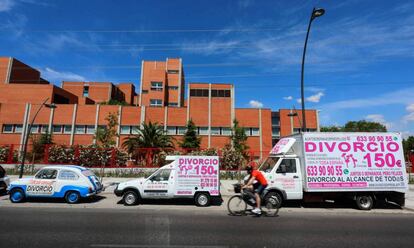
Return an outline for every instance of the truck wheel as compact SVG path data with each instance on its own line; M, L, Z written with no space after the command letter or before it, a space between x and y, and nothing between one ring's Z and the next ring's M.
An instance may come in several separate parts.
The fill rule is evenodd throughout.
M10 196L9 198L11 202L16 203L20 203L24 201L25 199L25 195L23 190L19 188L15 188L17 189L12 189L10 192Z
M275 198L274 202L273 200L272 203L273 204L277 204L274 207L278 209L281 208L283 200L282 196L277 192L268 192L270 193L266 194L265 198L265 202L267 202L273 198Z
M198 193L195 197L195 204L200 207L206 207L210 205L210 195L207 193Z
M66 193L65 197L65 201L69 204L75 204L79 203L79 202L81 198L79 193L75 191L70 191Z
M373 199L370 195L358 195L355 200L357 205L358 209L363 210L371 210L374 204Z
M126 192L125 192L123 196L123 199L124 205L129 206L137 205L138 203L139 198L137 193L134 191L130 190Z

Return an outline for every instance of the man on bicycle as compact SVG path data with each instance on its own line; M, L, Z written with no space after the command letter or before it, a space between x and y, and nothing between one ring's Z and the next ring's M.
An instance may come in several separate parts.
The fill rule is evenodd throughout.
M256 170L250 165L246 166L246 170L250 176L250 177L247 183L241 189L246 188L254 191L255 196L256 200L256 207L251 211L255 214L261 214L261 208L260 210L261 204L261 195L266 187L267 187L267 181L266 179L260 171ZM254 182L257 181L257 183Z

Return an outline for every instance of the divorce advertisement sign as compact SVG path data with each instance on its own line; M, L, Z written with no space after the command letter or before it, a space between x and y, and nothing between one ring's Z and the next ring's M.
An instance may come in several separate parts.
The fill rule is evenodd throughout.
M400 135L395 133L340 133L336 134L306 133L304 137L305 168L307 189L312 190L336 189L337 190L349 189L390 190L405 190L408 186L402 149L402 141Z
M216 156L184 156L178 158L176 162L177 164L177 181L175 193L177 195L193 195L195 191L205 191L210 193L210 195L219 195L219 158Z

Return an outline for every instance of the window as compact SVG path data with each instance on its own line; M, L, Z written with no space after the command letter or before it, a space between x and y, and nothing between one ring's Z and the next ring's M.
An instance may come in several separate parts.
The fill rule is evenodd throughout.
M15 126L15 131L13 132L18 133L22 133L23 125L18 124L16 125Z
M186 127L177 127L177 133L178 135L182 135L185 134L186 130L187 131Z
M84 86L83 89L83 97L89 97L89 86Z
M211 127L211 135L220 135L220 127Z
M212 97L230 97L230 90L211 90L211 93Z
M171 90L178 90L179 87L177 86L168 86L168 89Z
M85 134L85 125L76 125L75 128L75 134Z
M191 89L190 92L190 96L199 97L208 97L209 95L209 90L207 89Z
M263 171L267 173L271 172L274 167L279 159L278 157L268 157L261 165L259 169L261 171Z
M160 82L151 82L151 90L157 91L161 91L163 90L163 86L162 84L164 83Z
M63 126L61 125L53 125L52 132L55 133L62 133Z
M168 70L168 72L167 70L168 74L178 74L179 72L179 70Z
M40 125L40 129L42 134L46 133L47 131L48 133L48 125Z
M301 132L301 128L294 128L293 131L295 133L300 133Z
M232 129L230 128L222 127L221 130L222 135L229 136L231 136L232 132Z
M64 128L64 133L66 134L70 134L72 131L72 126L70 125L65 125Z
M254 136L259 136L260 134L259 128L251 128L251 135Z
M93 125L87 125L86 129L86 133L89 134L95 134L95 126Z
M174 102L170 102L169 101L168 106L173 107L177 107L178 105L179 104Z
M271 121L272 121L272 125L274 125L279 126L280 124L280 117L278 116L272 116Z
M131 126L131 133L134 134L139 134L140 126Z
M251 136L250 133L250 128L244 128L245 134L247 136Z
M130 134L131 128L131 126L121 126L120 134Z
M142 94L147 94L148 92L148 90L142 90Z
M161 107L162 105L162 100L160 99L150 99L150 106Z
M44 170L40 170L36 175L35 178L38 179L56 179L57 174L57 170L53 169L42 169Z
M198 127L198 134L201 135L208 135L208 127Z
M283 159L280 164L276 172L277 173L282 173L283 169L281 168L285 167L285 173L296 173L296 163L295 159Z
M171 170L172 169L163 169L161 170L150 178L151 181L168 181L170 176Z
M272 130L272 136L280 136L280 128L277 128L273 127Z
M177 132L176 127L171 126L167 126L167 135L176 135Z
M33 133L38 133L39 131L39 125L32 125L31 128L30 132Z
M62 180L76 180L80 177L74 172L66 170L62 170L61 172L60 170L59 176L58 178Z
M12 133L13 131L13 125L9 124L4 124L3 127L3 133Z

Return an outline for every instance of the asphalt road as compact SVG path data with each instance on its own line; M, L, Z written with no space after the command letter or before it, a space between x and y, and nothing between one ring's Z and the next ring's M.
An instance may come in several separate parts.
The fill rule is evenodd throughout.
M339 213L291 213L281 211L279 217L259 217L247 216L237 217L229 216L224 212L172 210L105 209L31 208L15 208L1 207L0 212L0 247L4 248L23 247L27 248L46 247L62 248L67 247L149 247L337 247L411 247L414 243L414 215L408 214Z

